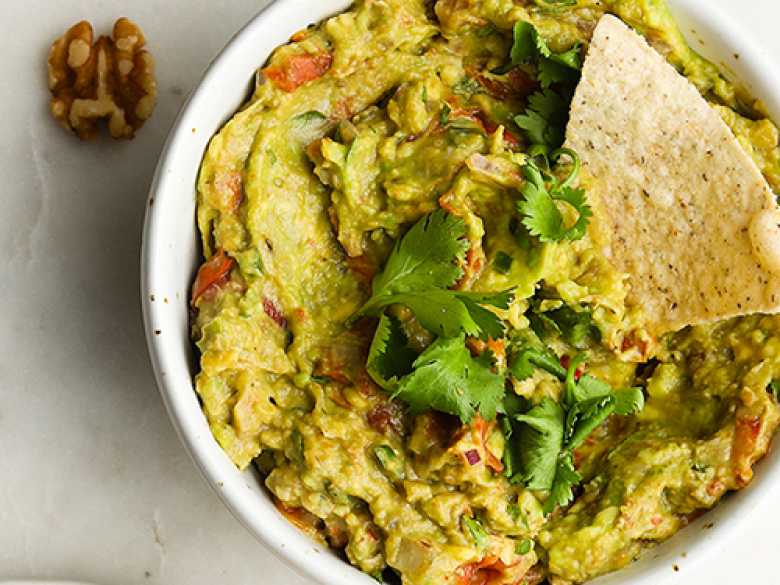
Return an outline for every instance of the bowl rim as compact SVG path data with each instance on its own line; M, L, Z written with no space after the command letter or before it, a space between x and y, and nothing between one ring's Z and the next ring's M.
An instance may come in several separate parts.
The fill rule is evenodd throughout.
M172 178L187 175L193 200L200 161L211 135L202 137L203 144L193 172L191 155L181 154L185 142L191 140L201 112L215 92L221 91L221 80L235 65L242 53L253 50L275 25L270 23L280 23L273 36L282 38L271 43L271 48L283 43L292 32L346 8L352 0L275 0L261 10L231 38L210 64L182 107L163 146L147 200L141 245L140 282L142 311L146 342L156 381L170 418L186 450L201 474L240 523L272 552L297 572L321 584L368 585L374 581L298 531L274 509L268 497L263 501L227 458L210 432L204 433L205 420L193 385L191 371L172 357L182 352L182 340L159 335L163 304L155 301L155 291L160 290L167 276L160 256L170 251L163 243L165 228L175 219L165 215L159 202L168 200L179 187ZM759 464L760 469L751 485L722 501L700 519L628 567L593 581L603 585L658 585L675 576L669 568L685 548L685 564L689 567L699 564L725 544L746 522L767 494L769 485L780 481L780 456L769 453ZM737 58L731 65L739 70L741 82L766 104L774 120L780 120L780 78L772 61L747 33L705 0L668 0L673 13L690 17L696 29L682 32L717 39ZM239 95L234 109L220 113L223 123L230 119L244 99ZM712 520L718 522L716 527L693 536L696 523L706 529ZM269 53L255 52L255 69L263 64ZM189 330L185 327L183 344L190 344ZM193 238L199 238L195 223L191 217ZM730 70L729 63L719 62L717 66ZM186 312L188 294L182 301Z

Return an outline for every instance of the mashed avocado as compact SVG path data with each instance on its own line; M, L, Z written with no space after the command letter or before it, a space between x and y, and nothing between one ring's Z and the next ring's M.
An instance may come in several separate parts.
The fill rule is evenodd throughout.
M193 336L201 355L196 387L215 438L240 469L255 464L283 515L369 575L411 585L578 583L625 566L649 547L675 533L726 493L749 484L753 463L765 453L780 419L775 380L780 378L780 317L752 316L691 328L655 340L643 330L641 310L625 304L629 283L601 254L606 235L593 224L582 238L537 238L517 217L518 192L529 180L522 167L539 149L534 136L529 103L541 83L532 63L507 64L517 22L531 23L552 54L572 56L585 49L598 18L610 11L637 29L713 103L775 190L780 188L778 133L757 104L733 88L714 67L689 49L661 0L581 0L574 2L498 0L358 0L350 10L295 35L291 43L276 50L262 72L252 98L211 141L198 180L198 219L205 259L193 287ZM410 226L439 209L459 219L465 244L454 289L472 298L512 290L511 302L489 310L503 321L505 337L467 337L468 350L495 373L506 370L516 340L541 341L565 370L578 355L586 360L587 374L614 388L641 387L645 406L639 413L607 416L570 455L581 481L574 486L573 503L546 510L550 494L512 476L506 404L495 417L458 417L433 410L418 412L381 387L365 367L378 319L353 317L372 295L372 282ZM540 368L527 377L506 375L507 393L528 407L562 399L567 382ZM406 340L405 351L415 357L436 343L436 335L401 301L386 310ZM538 134L545 140L557 131L550 119ZM577 218L571 207L562 206L567 223ZM553 68L561 80L577 74Z

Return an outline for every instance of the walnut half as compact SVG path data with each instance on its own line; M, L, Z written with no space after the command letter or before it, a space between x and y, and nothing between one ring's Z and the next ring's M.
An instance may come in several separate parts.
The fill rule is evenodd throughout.
M132 138L135 132L152 114L156 101L157 89L153 56L144 49L146 40L141 30L133 21L123 17L116 21L111 38L102 35L93 45L93 29L88 21L80 21L53 43L48 58L48 84L52 94L50 108L53 115L63 127L74 132L82 139L93 138L97 133L99 120L106 119L110 135L115 138Z

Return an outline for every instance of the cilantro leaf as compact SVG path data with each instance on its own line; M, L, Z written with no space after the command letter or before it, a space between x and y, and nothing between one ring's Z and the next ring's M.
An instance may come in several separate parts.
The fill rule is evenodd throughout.
M501 422L507 441L507 454L504 461L513 466L512 482L524 481L529 489L550 491L544 506L544 514L549 514L557 506L567 505L573 498L572 488L582 480L573 463L573 452L587 437L613 413L624 415L636 413L644 407L644 396L640 388L632 388L615 391L606 383L588 375L577 377L576 373L584 360L584 354L580 354L572 360L565 374L563 399L560 404L547 397L524 414L514 414L519 406L506 399L504 409L510 422ZM519 467L519 473L513 470Z
M496 314L480 306L471 294L458 291L430 289L414 293L405 293L381 297L382 306L393 304L402 304L410 308L422 326L439 336L453 337L462 332L475 337L499 339L504 333L504 325ZM482 304L488 304L506 309L511 296L505 291L490 295L476 296Z
M542 88L548 88L552 85L558 83L576 83L578 76L577 71L553 59L542 58L539 62L537 70L537 76Z
M564 439L568 449L572 450L577 448L590 434L594 430L606 420L615 410L615 398L610 394L575 403L568 411L566 415L566 429Z
M397 386L398 380L405 375L411 372L413 363L417 355L408 345L408 341L402 329L400 322L396 318L382 314L370 347L366 367L367 371L373 380L382 388L389 390Z
M578 80L582 63L581 52L582 44L578 43L561 53L553 52L536 27L528 21L516 21L513 27L513 40L507 64L493 71L498 74L504 74L514 67L526 63L536 63L536 75L543 90L531 94L525 112L514 119L517 126L526 133L527 137L532 144L544 145L552 150L559 147L563 143L564 133L572 91ZM568 99L563 99L562 94L549 89L554 85L560 85L564 94L569 94Z
M514 122L521 129L525 131L531 143L543 145L551 149L557 148L563 143L565 127L568 120L569 103L557 93L551 89L543 89L532 94L529 98L525 113L514 117Z
M574 225L566 229L562 236L562 239L575 240L581 239L585 234L589 220L592 215L592 211L587 202L584 190L580 189L574 189L570 187L564 187L559 190L555 191L553 195L556 201L564 201L573 207L578 212L578 217Z
M551 490L556 473L557 462L559 454L563 448L564 426L564 412L560 404L546 397L536 406L523 415L515 416L516 421L524 423L518 438L521 463L522 478L530 490Z
M548 515L554 510L556 506L565 506L573 500L574 496L572 488L579 483L582 479L574 467L572 453L567 451L561 454L556 463L555 476L550 490L550 494L543 506L543 512Z
M637 413L643 409L645 403L644 394L641 388L637 387L622 389L614 392L615 404L615 414L626 416Z
M513 25L513 40L508 63L494 72L501 74L518 65L537 61L539 66L550 66L550 63L573 70L579 70L581 66L581 43L577 43L568 50L562 53L555 53L550 48L535 26L529 22L520 20ZM563 77L560 81L577 81L576 71L573 76ZM539 76L544 88L550 85L543 82L541 73Z
M402 304L410 308L423 327L440 336L453 337L461 333L473 336L500 338L504 332L503 322L496 314L480 305L489 305L503 309L508 308L512 295L511 290L494 293L482 293L448 290L464 274L458 264L463 262L469 243L464 237L465 229L464 221L439 209L419 220L396 244L382 271L373 279L373 295L353 317L379 314L389 305Z
M561 307L545 313L556 325L561 336L564 341L576 348L583 348L585 342L587 338L598 331L594 326L590 310L585 309L583 310L577 310L567 305Z
M524 165L523 170L526 181L520 189L524 199L518 202L517 206L522 218L522 222L532 236L536 236L543 242L581 239L585 234L592 212L588 204L583 190L571 188L568 184L576 175L579 160L573 152L567 151L575 160L574 171L563 183L559 183L552 175L543 174L535 162L530 160ZM576 222L567 228L563 214L557 205L559 201L571 206L578 214Z
M504 385L503 378L491 371L489 365L480 360L473 358L465 346L465 338L462 334L457 337L436 339L415 361L412 373L402 378L392 397L402 400L408 404L412 413L418 413L432 409L458 416L464 422L469 422L477 412L485 419L490 420L494 419L504 393Z
M549 349L542 347L524 347L511 356L509 368L511 373L519 382L532 376L534 368L541 368L561 379L565 377L566 371L560 364L559 360Z
M580 70L582 66L582 59L581 52L582 44L578 42L568 50L562 53L553 54L549 57L554 61L571 69Z
M511 66L529 62L535 57L537 44L538 34L535 27L530 22L519 20L513 25L513 43L510 52L510 62Z
M543 242L557 241L562 239L565 231L563 217L554 200L543 184L534 184L527 174L528 181L521 190L525 200L518 203L518 210L523 215L522 222L532 236L536 236Z
M381 273L377 274L372 283L374 296L434 288L449 288L462 276L462 269L454 262L463 260L468 247L468 241L464 239L466 229L463 220L440 209L425 216L411 227L405 235L398 240Z

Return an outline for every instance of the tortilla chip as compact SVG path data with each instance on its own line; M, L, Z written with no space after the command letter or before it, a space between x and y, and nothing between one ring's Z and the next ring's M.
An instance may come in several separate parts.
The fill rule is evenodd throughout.
M777 312L780 308L780 231L774 195L759 170L721 118L692 85L658 54L645 40L617 18L604 15L595 31L572 104L566 145L581 154L584 169L595 179L593 187L595 221L612 236L605 252L616 268L628 274L631 289L628 302L643 309L649 334L659 335L689 325L758 312Z

